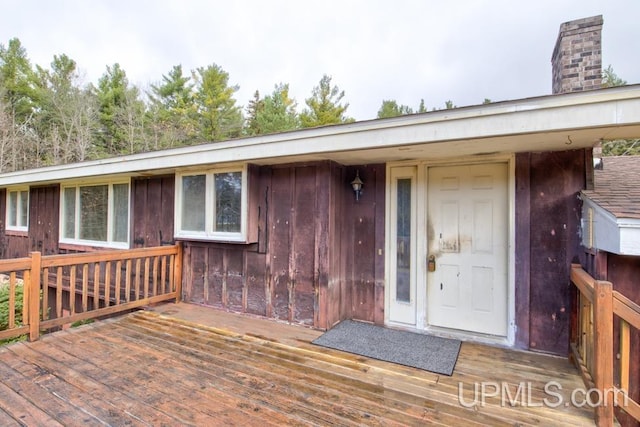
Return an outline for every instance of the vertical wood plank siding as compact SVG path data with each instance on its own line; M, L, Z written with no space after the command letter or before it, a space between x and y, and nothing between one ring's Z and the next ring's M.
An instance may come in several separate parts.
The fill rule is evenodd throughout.
M186 301L325 328L347 317L383 324L384 320L385 198L385 164L342 166L329 161L249 167L249 244L184 241L184 296ZM580 206L576 193L586 185L586 166L592 158L589 150L517 154L516 159L516 255L515 259L517 343L519 347L567 355L570 305L568 286L570 264L581 257L579 242ZM149 247L173 241L175 177L169 176L132 178L132 247ZM57 252L60 189L57 185L31 189L29 237L2 234L2 256L20 258L39 245L46 251ZM349 186L357 171L364 182L364 192L358 202ZM0 230L4 231L6 193L0 192ZM122 286L136 286L129 275L124 275Z
M520 168L530 168L530 179L529 245L523 239L527 239L526 221L516 221L519 228L516 234L516 258L525 256L529 247L529 272L526 271L526 260L520 260L520 271L516 271L517 281L516 286L525 284L525 288L518 291L516 296L526 300L526 278L517 277L521 274L529 274L529 349L564 355L569 353L570 287L568 287L571 262L579 262L583 258L579 240L581 208L578 192L585 187L585 156L591 156L590 150L574 150L565 152L535 153L517 156L516 177ZM526 197L526 190L520 189L517 193L520 198L516 200L517 209L522 210L527 205L521 201ZM520 310L527 305L526 301L516 299L516 309ZM526 319L518 318L518 322L526 327Z
M133 248L161 246L173 243L174 225L174 201L175 179L173 175L156 177L134 178L131 183L132 211L132 235L131 239Z
M383 323L384 290L383 286L384 256L378 249L384 249L384 165L343 167L329 161L306 164L283 165L250 169L250 188L257 189L251 207L257 225L257 241L246 244L233 244L198 242L185 242L185 300L233 311L251 313L326 329L345 317ZM368 188L360 200L356 203L350 184L358 169Z

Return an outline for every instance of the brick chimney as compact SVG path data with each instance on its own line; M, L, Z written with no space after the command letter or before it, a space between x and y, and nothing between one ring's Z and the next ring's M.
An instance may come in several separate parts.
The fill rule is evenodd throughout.
M553 75L552 90L553 94L576 92L597 89L601 87L602 77L601 34L603 23L602 15L562 23L552 57L552 71Z

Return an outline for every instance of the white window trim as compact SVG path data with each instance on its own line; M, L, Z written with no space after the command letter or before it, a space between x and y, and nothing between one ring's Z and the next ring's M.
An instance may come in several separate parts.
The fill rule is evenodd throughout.
M66 244L119 249L129 249L130 245L131 211L132 204L131 185L131 178L103 181L90 181L72 182L61 185L60 194L59 237L59 243ZM79 187L95 186L108 185L108 190L107 241L100 241L75 238L65 238L65 220L66 209L64 201L64 191L68 188L76 188L76 193L74 235L79 236L79 220L80 216ZM128 202L127 237L126 242L117 242L112 240L113 222L112 214L114 205L113 194L113 186L119 184L128 184Z
M6 201L5 224L5 230L16 231L28 232L29 227L30 197L29 187L10 187L6 189ZM11 206L10 205L10 192L18 192L16 211L16 225L9 225L9 219ZM20 192L26 192L28 196L27 199L27 224L20 224L21 217L20 213L21 211L21 204L22 202L20 196Z
M241 166L231 167L196 170L176 174L175 189L175 198L174 215L175 219L174 228L174 238L179 239L210 240L211 241L243 243L247 241L247 213L248 191L247 164ZM240 232L218 232L214 231L213 199L214 179L214 175L229 172L242 172L241 209L241 221ZM183 197L182 190L182 178L186 176L193 176L196 175L206 175L205 198L205 231L201 231L181 230Z

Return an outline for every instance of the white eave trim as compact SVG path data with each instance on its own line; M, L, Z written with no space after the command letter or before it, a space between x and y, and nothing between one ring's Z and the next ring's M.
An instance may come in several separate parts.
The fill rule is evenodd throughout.
M624 218L619 218L617 222L620 230L620 254L623 255L640 256L640 219Z
M636 256L640 256L640 219L620 217L617 217L612 213L598 204L582 192L583 203L584 201L582 224L583 229L582 233L584 237L588 231L585 229L589 227L587 215L585 209L591 208L594 212L593 217L594 221L593 228L593 249L604 251L620 255Z
M342 125L322 127L179 148L50 167L0 174L0 187L17 184L43 183L88 177L158 171L209 164L240 163L278 158L314 155L422 144L497 137L514 137L529 134L624 126L640 125L640 85L634 85L586 92L547 96L403 116L387 119L365 121Z

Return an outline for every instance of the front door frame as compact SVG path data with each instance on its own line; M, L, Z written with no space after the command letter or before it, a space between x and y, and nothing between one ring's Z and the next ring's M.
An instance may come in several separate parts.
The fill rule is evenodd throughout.
M514 346L516 329L515 318L515 154L450 159L430 160L425 159L388 163L386 172L385 235L385 296L385 324L389 326L425 331L439 335L459 337L468 340L510 346ZM427 208L428 168L436 166L456 166L500 162L508 163L508 215L507 294L507 337L488 336L471 332L456 331L433 327L427 324L427 268L428 246ZM412 327L402 323L394 323L389 317L391 297L390 285L391 281L392 263L396 254L392 252L392 241L390 221L395 204L391 199L392 168L412 166L417 168L416 182L417 194L414 212L416 216L416 236L425 236L417 240L416 251L415 283L417 287L415 293L417 314L416 319L416 324Z

